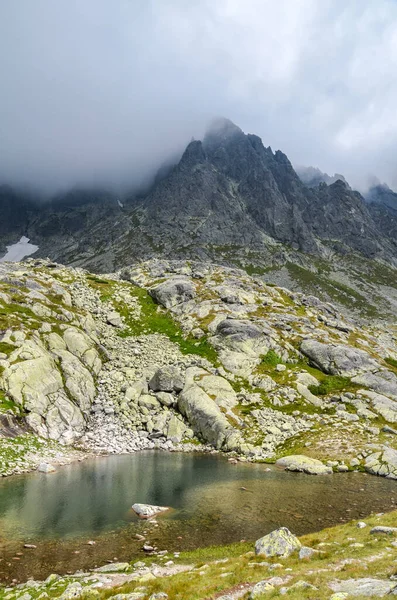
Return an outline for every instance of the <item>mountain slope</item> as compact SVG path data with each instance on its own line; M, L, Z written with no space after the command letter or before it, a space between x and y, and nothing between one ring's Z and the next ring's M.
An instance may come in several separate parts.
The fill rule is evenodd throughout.
M285 154L265 147L256 135L246 134L229 120L221 119L214 123L202 141L191 141L177 165L162 172L146 195L121 203L114 194L102 191L75 191L38 207L32 215L27 211L17 218L10 214L10 203L0 202L0 215L12 224L13 235L25 234L40 248L37 255L75 266L84 266L98 272L108 272L144 259L157 257L206 260L238 265L261 272L281 269L290 262L313 273L338 265L347 274L353 261L365 264L358 269L359 277L368 270L371 277L380 269L397 266L396 219L389 217L389 207L367 202L340 179L329 185L322 183L316 187L306 187L297 174ZM10 232L2 232L0 241L10 240ZM364 292L371 297L371 285ZM355 277L351 285L356 289L357 282ZM395 275L389 279L397 286Z

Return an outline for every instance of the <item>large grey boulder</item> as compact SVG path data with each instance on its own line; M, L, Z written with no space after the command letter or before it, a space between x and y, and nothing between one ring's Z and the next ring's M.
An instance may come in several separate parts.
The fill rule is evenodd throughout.
M166 308L171 308L177 305L192 299L196 296L196 290L192 281L184 278L176 278L165 281L154 287L149 289L148 291L152 298L159 304Z
M242 442L240 434L234 429L213 399L202 389L198 383L206 372L201 369L194 367L189 367L186 372L186 381L185 386L178 399L178 407L181 413L185 416L195 432L201 435L203 439L219 449L230 450L237 449Z
M386 420L392 423L397 423L397 402L381 394L372 391L366 390L360 390L360 393L367 398L373 410L380 415Z
M276 465L283 467L289 471L303 472L308 474L317 475L332 474L332 468L325 465L319 460L315 459L302 455L292 455L281 458L276 461Z
M149 381L149 388L156 392L173 392L171 391L179 392L183 389L184 383L184 377L180 370L175 365L160 367Z
M215 335L210 340L218 350L220 360L226 369L237 375L245 377L251 374L256 365L259 364L261 355L266 354L270 347L269 342L269 338L254 324L248 320L224 319L218 323L215 331Z
M353 377L364 372L378 369L379 365L368 353L362 350L343 345L327 344L311 339L307 339L302 341L300 349L303 354L308 357L310 363L321 370L325 373L333 375L340 375L348 377Z
M350 596L359 596L382 597L390 594L394 595L394 591L397 587L397 583L393 581L375 578L361 578L357 579L349 579L341 581L335 581L330 584L330 588L335 592L346 593Z
M285 527L282 527L257 540L255 544L255 554L270 557L277 557L286 558L295 552L300 550L301 546L299 539L295 536Z
M364 373L357 376L352 379L353 382L367 387L375 392L389 396L397 400L397 376L393 372L384 370L373 373Z
M166 507L154 505L136 503L131 507L134 511L140 518L144 519L148 519L153 517L162 512L168 511L170 507Z
M397 479L397 450L390 448L386 448L382 451L376 452L366 457L365 464L365 469L368 473L389 478L390 479Z

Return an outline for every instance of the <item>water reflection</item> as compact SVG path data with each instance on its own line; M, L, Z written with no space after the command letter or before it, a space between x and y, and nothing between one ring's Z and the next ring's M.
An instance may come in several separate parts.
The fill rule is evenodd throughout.
M265 465L229 464L223 457L155 452L146 452L128 456L100 458L64 467L49 475L36 473L0 480L0 528L3 538L60 538L93 535L119 528L137 519L131 510L132 503L139 502L171 506L175 510L163 518L180 521L192 522L213 533L219 543L219 528L223 529L225 541L246 537L283 525L290 526L299 534L348 517L352 518L375 511L392 508L396 482L364 475L360 473L318 477L284 472L276 469L266 472Z

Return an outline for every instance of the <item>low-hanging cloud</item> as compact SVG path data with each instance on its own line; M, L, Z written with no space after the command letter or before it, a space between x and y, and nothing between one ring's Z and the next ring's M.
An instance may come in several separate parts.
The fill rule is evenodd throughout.
M51 190L78 184L138 185L146 180L163 161L180 153L191 137L201 138L207 122L220 115L233 119L245 131L259 134L265 144L285 151L294 164L314 165L331 173L342 172L354 186L363 187L372 174L397 187L395 160L397 145L397 120L394 113L397 102L397 3L393 0L244 0L196 0L190 3L183 0L21 0L0 3L0 181L26 183Z

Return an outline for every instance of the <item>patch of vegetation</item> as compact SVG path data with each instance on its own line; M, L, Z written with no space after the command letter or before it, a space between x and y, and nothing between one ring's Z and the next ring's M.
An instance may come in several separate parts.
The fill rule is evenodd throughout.
M207 359L215 365L218 361L217 353L205 336L198 340L192 336L184 336L180 327L174 319L169 315L158 305L154 301L145 289L135 286L131 286L130 291L131 295L137 298L141 309L139 318L134 318L130 313L126 305L114 302L115 307L124 318L127 326L119 335L123 337L153 333L162 334L168 337L172 342L177 344L183 354L193 354L201 356Z
M396 369L397 369L397 360L391 357L387 357L386 359L385 357L385 362L392 367Z
M334 393L339 393L344 391L355 390L361 387L357 384L352 383L350 378L336 375L326 375L319 385L313 385L309 386L309 391L315 395L319 396L323 396L328 395Z
M87 275L87 279L92 282L102 285L109 285L110 283L109 281L98 277L94 275Z
M6 342L0 342L0 353L2 353L8 355L14 350L15 350L15 346Z
M261 358L261 365L276 367L278 364L282 364L283 362L280 356L273 350L269 350L265 356L264 354Z

